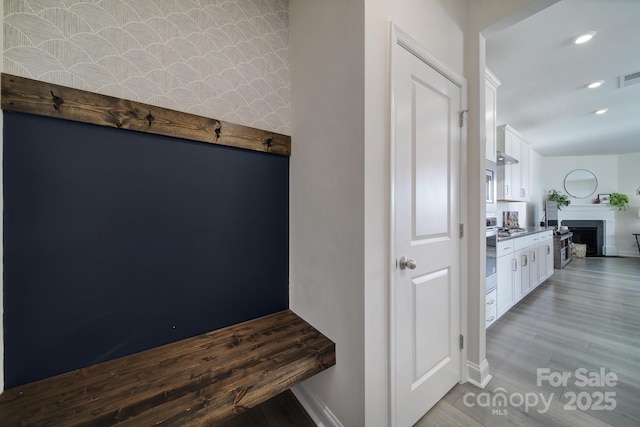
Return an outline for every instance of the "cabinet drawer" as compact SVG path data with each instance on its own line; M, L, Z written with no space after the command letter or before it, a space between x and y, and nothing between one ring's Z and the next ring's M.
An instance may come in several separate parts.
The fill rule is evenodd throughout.
M510 254L512 254L514 250L514 243L516 239L509 239L509 240L497 242L496 252L496 256L499 257Z
M495 289L486 295L486 327L490 326L497 318L497 293Z
M539 241L542 242L548 241L552 240L553 236L553 234L551 230L540 233L538 233L540 237L539 236Z
M497 292L494 288L494 290L486 294L486 309L488 310L491 308L495 307L497 302L496 298L497 296Z
M539 243L539 234L526 235L528 236L519 237L514 239L514 250L517 251L528 247L533 246Z

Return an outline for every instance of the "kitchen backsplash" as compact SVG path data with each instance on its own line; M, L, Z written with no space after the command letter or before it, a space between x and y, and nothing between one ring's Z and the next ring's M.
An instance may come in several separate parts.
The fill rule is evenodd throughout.
M527 212L527 202L500 202L500 200L497 204L497 218L499 226L507 226L504 221L505 216L504 213L507 212L517 212L518 224L519 227L525 227L533 225L528 223Z

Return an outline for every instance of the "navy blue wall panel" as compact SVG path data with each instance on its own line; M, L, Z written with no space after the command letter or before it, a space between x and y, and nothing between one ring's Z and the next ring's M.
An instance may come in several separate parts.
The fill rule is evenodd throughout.
M5 383L8 388L171 342L288 308L288 202L289 158L279 156L106 127L16 113L4 113L4 295Z

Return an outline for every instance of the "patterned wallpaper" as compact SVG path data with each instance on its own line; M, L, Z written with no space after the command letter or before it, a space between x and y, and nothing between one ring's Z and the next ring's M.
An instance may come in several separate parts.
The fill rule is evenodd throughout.
M4 72L39 80L150 104L285 134L289 134L289 65L288 0L4 0Z

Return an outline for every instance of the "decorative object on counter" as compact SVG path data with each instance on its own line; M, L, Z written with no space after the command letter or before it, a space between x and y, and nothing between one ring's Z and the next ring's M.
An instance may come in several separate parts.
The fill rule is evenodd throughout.
M561 210L562 207L567 207L570 203L569 197L566 195L561 193L554 189L550 189L548 193L548 200L555 201L557 204L558 210Z
M612 193L610 196L610 205L616 207L619 211L623 211L626 210L629 204L629 199L627 195L620 193Z
M598 194L598 199L597 199L599 204L609 204L610 202L611 194Z
M519 215L518 211L506 211L504 212L503 213L503 226L507 228L519 228Z

